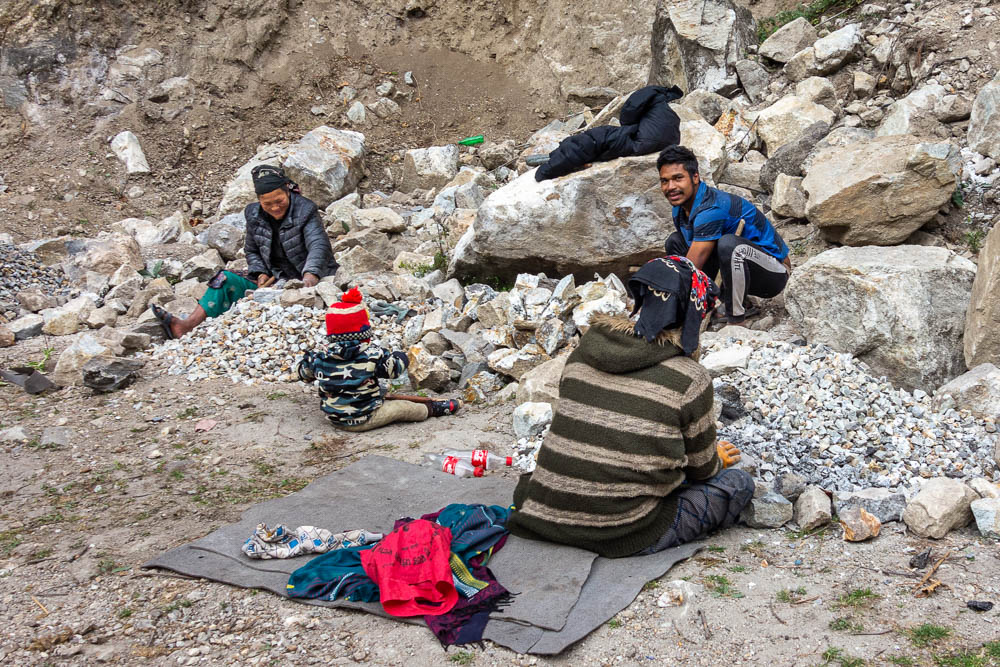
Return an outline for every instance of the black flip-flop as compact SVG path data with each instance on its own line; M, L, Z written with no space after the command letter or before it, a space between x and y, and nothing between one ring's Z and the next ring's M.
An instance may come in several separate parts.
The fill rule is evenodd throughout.
M170 326L173 320L173 315L168 312L156 304L151 304L150 306L153 313L164 332L166 339L171 340L177 339L175 335L174 335Z

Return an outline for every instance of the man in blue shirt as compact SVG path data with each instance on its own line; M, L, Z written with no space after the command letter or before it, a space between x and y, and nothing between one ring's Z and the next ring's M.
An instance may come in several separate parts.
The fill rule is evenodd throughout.
M747 295L771 298L783 291L790 273L789 249L773 226L757 207L742 198L708 186L700 180L697 157L686 147L675 145L662 150L657 161L661 191L673 207L673 217L676 230L664 243L668 255L685 256L714 280L721 274L721 293L729 323L740 323L759 311L749 305Z

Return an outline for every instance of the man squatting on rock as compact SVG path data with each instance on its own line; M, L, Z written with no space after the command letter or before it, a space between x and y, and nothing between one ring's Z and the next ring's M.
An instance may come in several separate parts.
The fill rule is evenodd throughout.
M714 280L721 272L721 292L728 322L736 324L760 311L749 304L748 296L772 298L784 290L791 271L788 247L770 222L756 206L742 198L708 186L700 178L697 159L693 152L684 146L670 146L661 152L657 161L661 190L673 208L673 217L676 230L665 242L666 255L685 256Z
M298 188L278 166L259 165L251 171L258 202L247 205L243 213L246 221L245 252L248 268L248 277L226 270L219 271L209 282L208 287L195 310L183 319L175 317L159 306L153 304L152 308L168 339L177 338L192 330L207 318L221 315L248 292L276 280L301 279L307 287L316 285L321 278L334 274L338 267L333 255L332 248L315 203L300 194Z
M700 329L715 305L718 288L685 257L664 257L647 262L627 284L639 314L637 322L625 316L595 315L575 351L569 357L559 384L559 397L550 431L539 451L535 472L521 476L513 495L514 511L508 524L512 534L581 547L609 558L654 553L698 538L715 529L731 526L752 497L755 483L746 471L727 467L740 460L739 451L731 443L717 442L713 409L714 391L709 372L697 362Z
M367 431L399 421L415 422L456 413L463 404L457 400L444 400L419 403L402 400L386 400L378 379L396 379L408 368L409 360L404 352L387 350L370 342L373 332L367 311L363 305L361 292L355 287L341 296L338 302L331 303L325 318L328 347L325 351L308 352L296 363L295 370L302 381L308 383L317 382L321 409L333 425L347 431Z

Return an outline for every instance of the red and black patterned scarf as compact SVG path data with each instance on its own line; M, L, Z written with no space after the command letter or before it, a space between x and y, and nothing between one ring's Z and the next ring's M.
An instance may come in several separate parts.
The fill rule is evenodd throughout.
M650 260L632 276L628 283L628 289L636 303L631 315L639 312L635 333L651 343L665 329L680 327L683 354L689 356L697 349L701 322L714 309L720 290L704 272L696 268L688 258L676 256L668 256Z

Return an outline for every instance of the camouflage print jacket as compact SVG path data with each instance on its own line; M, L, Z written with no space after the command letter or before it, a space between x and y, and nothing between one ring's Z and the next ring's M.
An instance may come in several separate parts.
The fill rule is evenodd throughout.
M407 369L408 359L404 352L390 352L367 341L333 342L326 352L307 352L297 364L297 371L300 379L306 382L318 381L322 409L330 421L339 426L352 426L366 423L373 412L383 404L383 396L378 379L393 379L399 377Z

